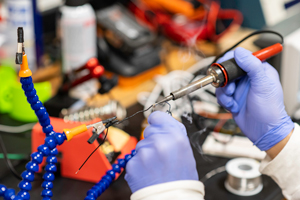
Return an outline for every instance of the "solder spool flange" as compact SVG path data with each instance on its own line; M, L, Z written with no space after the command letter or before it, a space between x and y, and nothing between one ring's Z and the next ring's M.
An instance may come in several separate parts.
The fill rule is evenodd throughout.
M258 194L263 188L261 174L259 171L259 162L253 159L249 158L236 158L227 162L226 166L226 170L228 174L227 178L225 182L225 188L230 192L237 195L242 196L252 196Z

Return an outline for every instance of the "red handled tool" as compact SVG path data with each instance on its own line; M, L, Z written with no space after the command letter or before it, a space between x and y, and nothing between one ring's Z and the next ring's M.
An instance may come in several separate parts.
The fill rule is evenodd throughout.
M151 29L161 32L166 36L176 42L190 45L193 40L209 40L215 42L228 33L233 31L242 24L243 16L240 11L233 9L221 9L220 4L216 1L211 1L205 0L197 1L175 0L171 1L161 0L140 0L138 4L130 3L129 8L139 20L146 24ZM219 30L218 25L220 20L230 21L230 23L225 30ZM198 4L195 8L194 6Z
M98 78L104 74L104 68L103 66L99 64L98 60L96 58L92 58L88 60L86 64L81 67L73 72L72 74L67 75L69 81L67 81L63 84L62 89L62 91L66 91L65 92L74 87L80 84L93 78ZM79 74L86 69L88 73L86 75L79 77L77 77L77 74ZM71 77L75 77L75 79L69 78Z
M207 76L196 81L191 83L188 85L178 90L173 92L168 96L156 104L171 100L175 100L184 96L188 94L209 84L211 84L216 87L224 87L230 82L242 76L246 75L246 72L241 69L237 64L234 58L230 59L221 63L213 63L207 71ZM253 53L254 57L255 56L262 61L263 61L281 52L282 50L282 45L279 43L273 45Z

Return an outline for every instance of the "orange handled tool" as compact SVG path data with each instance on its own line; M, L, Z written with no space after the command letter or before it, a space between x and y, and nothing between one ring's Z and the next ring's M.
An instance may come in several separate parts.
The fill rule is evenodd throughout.
M253 55L262 61L263 61L281 52L283 48L282 45L283 44L277 43L273 45L260 50L253 53L252 55Z

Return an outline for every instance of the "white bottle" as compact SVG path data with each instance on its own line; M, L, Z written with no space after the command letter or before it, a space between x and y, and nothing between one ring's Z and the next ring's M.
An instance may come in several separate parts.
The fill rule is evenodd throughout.
M65 73L75 70L86 63L90 58L97 56L96 39L96 16L94 11L90 4L86 4L86 0L67 0L64 6L61 7L61 17L60 26L62 42L62 54L63 66L62 71ZM78 98L85 100L91 96L97 93L97 80L90 80L83 83L71 90L69 94L73 97Z
M67 0L64 6L61 7L61 14L62 12L61 21L62 52L63 60L63 72L68 72L72 70L76 69L83 65L91 58L96 56L96 18L95 13L91 5L86 3L86 0Z

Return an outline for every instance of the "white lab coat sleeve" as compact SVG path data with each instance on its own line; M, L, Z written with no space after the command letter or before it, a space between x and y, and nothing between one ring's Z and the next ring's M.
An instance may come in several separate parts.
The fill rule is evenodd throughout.
M289 200L300 200L300 128L298 124L295 124L294 130L289 140L286 145L276 157L273 160L269 157L267 155L261 163L260 169L261 173L270 176L279 186L282 190L284 196Z
M176 181L164 183L146 187L146 188L141 189L132 194L130 199L133 200L203 200L204 198L204 186L202 182L193 180L183 180L179 181Z

